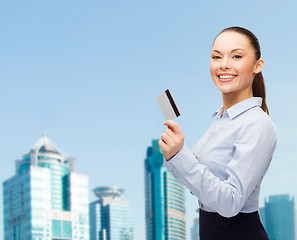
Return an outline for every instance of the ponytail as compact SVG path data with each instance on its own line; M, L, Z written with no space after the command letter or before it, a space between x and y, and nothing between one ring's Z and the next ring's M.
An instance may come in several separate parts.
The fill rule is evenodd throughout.
M253 96L256 97L261 97L262 99L262 107L261 105L262 110L268 114L269 116L269 111L266 102L266 93L264 79L261 71L260 73L256 74L254 78L252 86Z

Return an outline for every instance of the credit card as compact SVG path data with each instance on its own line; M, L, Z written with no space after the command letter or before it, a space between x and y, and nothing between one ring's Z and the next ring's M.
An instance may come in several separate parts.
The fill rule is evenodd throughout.
M167 89L167 90L157 97L156 99L158 103L163 115L166 121L167 120L172 119L172 120L180 116L180 112L177 106L169 89Z

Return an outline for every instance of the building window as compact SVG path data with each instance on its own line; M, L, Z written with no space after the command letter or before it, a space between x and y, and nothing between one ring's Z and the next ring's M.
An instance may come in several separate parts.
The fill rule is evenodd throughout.
M62 221L62 231L63 229L62 236L65 238L70 238L72 237L71 232L71 222L69 221Z
M64 239L71 239L72 235L71 232L71 223L70 221L52 220L52 235L54 238L59 237L63 238Z
M55 237L61 237L61 221L57 220L52 220L52 236Z

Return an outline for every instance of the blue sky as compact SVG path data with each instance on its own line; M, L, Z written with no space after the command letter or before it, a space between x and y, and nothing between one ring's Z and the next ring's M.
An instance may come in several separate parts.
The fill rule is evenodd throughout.
M154 98L166 89L170 88L182 114L178 121L186 137L186 144L191 148L212 122L211 115L221 104L221 95L212 83L209 72L210 49L214 38L222 28L236 25L249 28L259 38L265 63L263 72L267 87L267 103L278 131L278 145L273 161L262 186L261 205L268 195L286 193L297 196L296 126L297 116L295 108L297 83L296 71L297 1L287 1L150 1L115 0L103 1L8 1L0 0L0 110L0 150L1 154L0 169L1 183L14 174L14 160L19 159L32 148L43 132L70 156L75 156L77 160L76 171L89 175L90 187L90 201L96 200L91 189L101 185L118 185L126 189L124 198L130 201L134 214L135 240L145 240L144 200L144 161L146 149L154 138L158 138L165 129L162 115ZM187 203L187 228L191 227L197 206L195 198L186 191ZM0 209L0 235L3 235L2 203Z

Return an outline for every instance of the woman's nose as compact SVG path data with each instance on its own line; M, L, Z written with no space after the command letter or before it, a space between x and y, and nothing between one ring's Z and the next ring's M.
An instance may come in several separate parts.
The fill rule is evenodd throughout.
M229 59L225 57L225 58L222 59L221 64L221 69L230 69L230 63Z

